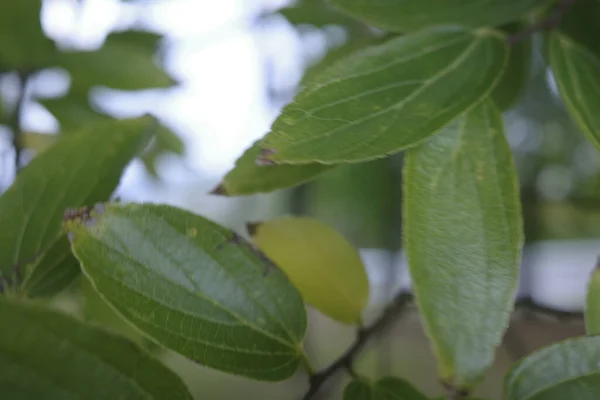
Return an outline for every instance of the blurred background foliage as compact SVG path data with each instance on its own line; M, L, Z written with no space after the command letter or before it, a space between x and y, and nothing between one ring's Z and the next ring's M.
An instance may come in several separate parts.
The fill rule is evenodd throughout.
M208 195L238 156L266 131L280 108L291 99L303 81L342 57L388 38L387 34L338 13L319 0L231 0L216 2L197 0L0 0L0 188L6 188L15 176L17 163L23 165L53 144L58 135L76 134L78 128L109 118L121 118L151 113L162 121L151 144L130 167L115 195L123 201L165 202L183 207L240 230L245 223L287 213L315 216L342 231L363 252L372 286L371 312L376 313L397 287L409 285L401 247L402 221L402 154L383 160L334 168L308 184L270 194L233 198ZM545 63L539 36L519 46L509 67L520 72L493 94L505 110L505 124L520 175L527 241L520 294L557 309L581 310L585 283L595 259L600 231L600 157L568 117ZM156 348L125 323L81 280L57 300L57 306L134 338L165 359L188 383L198 399L294 399L306 384L304 375L276 385L248 381L208 370ZM435 363L414 311L390 328L363 357L358 366L365 375L394 374L408 378L433 395L440 392L435 376ZM502 374L512 360L561 337L584 333L580 319L554 320L526 311L517 313L495 364L479 394L499 399ZM306 348L320 365L325 365L346 348L355 332L312 311ZM600 10L596 1L580 0L564 26L584 40L593 36ZM322 398L339 399L340 389L334 385ZM499 28L516 32L523 20ZM583 28L575 22L589 20Z

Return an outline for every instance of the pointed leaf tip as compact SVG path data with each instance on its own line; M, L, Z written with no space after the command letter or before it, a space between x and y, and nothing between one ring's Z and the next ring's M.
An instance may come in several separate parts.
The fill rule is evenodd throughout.
M223 196L228 196L228 193L223 183L221 183L210 191L209 194Z

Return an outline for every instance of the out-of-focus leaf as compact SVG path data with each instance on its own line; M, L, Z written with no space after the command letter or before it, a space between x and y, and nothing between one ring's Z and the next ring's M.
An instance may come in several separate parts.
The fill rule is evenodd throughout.
M93 109L89 102L87 92L79 92L71 91L64 96L56 98L40 99L36 100L44 107L56 118L60 125L62 133L68 133L83 127L98 123L105 122L111 119L108 115L103 114Z
M360 20L385 30L395 32L410 32L437 25L459 25L472 28L501 25L518 19L524 15L549 4L550 0L326 0L331 4L335 6L342 11Z
M277 11L281 14L292 24L297 25L311 25L322 28L328 25L339 25L352 27L360 23L357 20L341 13L329 6L322 0L301 0L295 4Z
M504 37L499 33L490 29L470 31L455 27L440 27L390 40L381 45L370 47L338 62L305 86L293 102L285 107L261 143L261 161L268 163L305 164L318 162L328 164L365 161L396 153L424 141L453 119L485 98L491 91L503 72L508 52Z
M55 144L37 157L22 170L12 185L0 198L0 271L1 281L12 290L29 290L34 282L39 283L40 274L50 280L62 273L55 269L65 261L66 242L60 243L62 218L65 210L108 199L118 185L124 168L148 140L150 117L143 117L138 119L118 121L88 127L78 134L63 137ZM42 265L52 270L36 269ZM24 286L18 289L20 282ZM50 250L49 255L43 255Z
M364 163L341 165L317 178L306 190L306 203L307 214L320 220L336 228L356 246L362 248L381 248L398 249L401 243L393 243L389 240L393 230L393 224L398 223L393 218L395 208L399 206L400 188L398 176L400 168L387 158Z
M22 148L33 149L37 154L42 152L54 144L59 136L52 134L45 134L34 132L24 132L19 135L18 140Z
M257 141L237 160L233 169L228 172L221 183L213 190L213 194L217 194L227 196L232 196L247 195L264 192L268 192L284 188L292 187L311 180L323 172L332 168L332 166L317 164L299 165L260 165L255 162L260 152L259 141Z
M259 249L286 273L292 282L299 290L305 301L335 320L349 324L356 324L360 322L362 313L368 299L369 291L369 282L362 262L358 252L341 234L316 219L295 217L281 217L262 223L249 225L252 239Z
M161 88L170 87L176 83L154 60L154 49L148 46L155 34L150 33L120 32L109 35L104 44L100 49L93 51L83 51L61 52L59 59L59 65L67 70L71 75L73 85L76 91L86 91L90 88L97 85L122 90L139 90L151 88Z
M587 291L585 313L586 332L591 335L596 335L600 334L600 264L598 264L591 274L588 284Z
M429 398L416 389L408 382L402 379L389 377L381 379L376 382L370 382L360 379L356 379L350 382L345 388L343 396L343 400L426 400Z
M530 37L510 46L509 60L501 79L495 87L491 95L492 98L500 110L506 110L513 106L523 92L527 83L531 66L532 50L532 39ZM502 29L510 35L525 29L525 24L517 22L505 25Z
M56 51L54 43L44 35L41 24L40 16L42 0L21 0L15 1L5 0L0 2L0 63L2 67L11 70L17 70L25 71L52 65L55 61Z
M500 343L511 313L518 282L521 250L523 240L518 181L510 149L503 132L501 116L489 99L459 118L422 146L409 150L406 155L404 197L405 242L411 276L418 306L427 332L433 342L442 379L460 389L470 389L477 383L493 362L496 348Z
M184 144L179 137L164 125L160 125L157 129L153 140L150 145L150 148L145 151L141 158L148 172L154 177L158 176L156 165L158 158L166 153L173 153L178 155L182 155L184 151Z
M560 94L566 105L567 109L577 125L595 146L600 149L600 107L600 59L590 51L561 34L555 32L550 36L549 49L550 64L559 89Z
M575 42L585 47L592 52L598 57L600 57L600 29L600 24L597 22L600 21L600 0L576 0L566 13L565 12L558 28L560 32L567 36Z
M155 341L205 366L259 380L274 381L286 379L295 373L304 355L302 343L306 328L305 308L300 295L282 272L268 264L251 245L232 232L202 217L169 206L144 204L110 204L80 211L80 215L64 223L72 241L72 250L81 263L82 269L100 295L126 319Z
M572 339L557 343L536 352L523 359L511 369L507 375L505 383L505 400L564 400L568 399L587 400L595 400L600 398L600 350L600 336L591 336Z
M67 315L39 307L0 299L0 318L2 325L0 332L0 381L2 385L2 398L14 400L38 399L51 400L72 400L137 399L141 400L156 399L192 399L191 395L180 378L129 340L86 325Z

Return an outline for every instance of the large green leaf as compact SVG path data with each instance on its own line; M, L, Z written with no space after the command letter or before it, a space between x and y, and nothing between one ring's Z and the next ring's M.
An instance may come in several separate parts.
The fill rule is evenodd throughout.
M532 52L532 38L528 37L511 46L510 49L509 60L501 79L495 87L491 95L495 103L501 111L511 108L523 92L528 80L531 66ZM516 22L507 25L501 28L508 34L514 34L525 29L526 25L524 23Z
M56 118L60 125L61 133L69 133L79 128L100 122L106 122L110 117L96 110L90 105L87 91L81 92L70 90L65 96L56 98L38 99L37 101L42 105Z
M292 103L285 107L261 143L261 160L265 162L300 164L319 162L327 164L366 161L395 153L422 142L460 114L482 100L493 88L503 71L509 50L501 34L489 29L474 31L451 27L441 27L393 39L381 45L370 47L336 63L324 73L307 84Z
M516 364L507 375L505 383L505 400L565 400L569 399L586 400L595 400L600 398L600 336L591 336L572 339L557 343L536 352Z
M300 295L282 272L273 267L249 244L236 234L204 218L176 208L162 205L128 205L110 204L81 211L80 216L66 222L65 226L72 241L72 248L84 271L100 295L124 317L160 344L204 365L227 372L261 380L275 381L290 377L296 370L304 354L301 345L306 328L305 308Z
M42 0L25 0L13 1L5 0L0 2L0 65L4 68L11 70L29 71L51 65L55 60L56 50L53 42L44 35L40 20Z
M504 136L501 118L493 103L488 100L456 120L428 142L407 152L405 171L405 242L414 291L428 335L433 342L442 379L459 388L469 389L478 381L493 361L496 347L500 343L511 313L519 275L520 255L523 239L517 178L510 149Z
M381 379L376 382L370 382L360 379L356 379L350 382L345 388L343 396L343 400L426 400L429 398L421 393L408 382L404 380L390 377Z
M599 57L600 57L600 42L598 39L600 36L600 24L597 22L600 21L600 0L577 0L572 2L574 4L564 14L559 27L560 32L569 37L574 41L582 45Z
M22 290L28 291L35 285L45 285L44 280L57 280L59 276L72 275L74 266L72 261L68 270L60 271L60 267L68 257L68 242L60 241L62 220L65 209L108 200L118 184L125 167L148 140L150 117L119 121L89 126L76 135L65 136L37 157L22 170L12 185L0 198L0 273L5 283L13 290L21 290L16 287L24 279Z
M248 195L257 193L274 191L278 189L292 187L308 181L314 178L323 172L333 167L321 164L295 165L261 165L257 164L256 160L260 152L259 141L256 141L236 162L234 168L227 173L218 187L213 190L213 193L228 196Z
M0 332L0 385L2 389L2 398L13 400L54 400L157 399L193 399L188 390L180 378L129 340L86 325L67 315L39 307L0 299L0 318L2 325Z
M550 36L549 50L550 64L561 95L570 114L578 126L595 146L600 149L600 107L600 59L588 50L565 36L555 32Z
M548 4L550 0L327 0L332 4L349 14L372 25L388 31L397 32L409 32L436 25L460 25L473 28L504 24L515 20L537 8Z
M100 49L93 51L77 51L61 53L58 61L59 65L67 70L71 75L73 85L77 91L85 91L94 86L99 85L115 89L128 90L137 90L160 87L171 87L175 82L164 70L157 65L154 59L154 47L150 45L157 35L146 32L135 32L128 31L110 34Z
M588 282L585 311L585 315L586 333L594 335L600 334L600 263L593 271Z
M250 225L252 239L261 250L283 270L298 289L307 303L334 319L347 324L360 324L363 309L367 303L369 295L369 284L365 269L358 252L341 234L319 220L308 218L287 216L277 218L263 223Z

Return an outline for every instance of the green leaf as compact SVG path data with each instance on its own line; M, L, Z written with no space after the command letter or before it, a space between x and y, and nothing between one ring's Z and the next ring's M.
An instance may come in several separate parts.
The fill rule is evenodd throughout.
M204 218L179 209L162 205L111 204L97 207L93 210L81 210L79 216L64 223L72 242L72 250L81 263L82 269L100 295L139 330L162 345L204 365L226 372L260 380L273 381L283 380L294 374L304 355L301 344L306 330L305 308L299 294L282 272L269 266L255 249L236 234Z
M154 48L147 45L155 35L151 33L120 32L109 35L104 44L100 49L93 51L64 52L60 54L59 65L67 70L71 75L73 85L76 91L85 91L94 86L100 85L114 89L129 90L139 90L151 88L165 88L170 87L176 83L163 69L158 66L154 60Z
M600 57L600 42L598 39L600 36L600 24L597 22L600 21L600 0L576 0L564 15L558 28L561 32L575 42L585 47L592 52L598 57Z
M473 28L504 24L518 19L522 16L548 4L550 0L392 0L328 0L329 3L352 16L384 30L395 32L410 32L437 25L460 25Z
M265 192L270 192L279 189L292 187L311 180L323 172L332 168L332 166L317 164L299 165L261 165L257 164L256 160L260 152L259 141L256 141L236 162L234 168L227 173L223 180L211 193L227 196L232 196L247 195Z
M592 53L559 33L555 32L551 34L549 45L549 52L550 64L561 95L568 110L577 125L595 146L600 150L600 115L598 111L600 107L600 60Z
M500 110L506 110L513 106L523 92L528 80L530 72L532 55L532 39L530 37L515 44L510 47L509 60L501 79L495 87L491 95L492 98ZM526 25L522 23L516 22L504 26L503 29L507 34L514 34L523 30Z
M591 336L572 339L557 343L536 352L516 364L507 375L505 382L505 400L564 400L568 399L587 400L597 400L600 396L600 336Z
M343 400L427 400L428 398L416 389L408 382L402 379L394 378L384 378L372 383L361 379L356 379L350 382L345 388L343 396Z
M0 63L4 69L27 71L52 65L55 59L56 51L54 43L43 34L40 18L42 0L31 0L9 1L0 1Z
M171 153L181 155L184 153L184 144L179 137L164 125L160 125L155 132L154 139L151 143L148 150L147 149L141 157L141 159L147 170L152 176L157 177L158 173L156 169L157 159L166 153Z
M353 26L358 24L358 21L341 13L329 6L322 0L302 0L291 6L286 7L278 11L281 14L293 25L312 25L321 28L331 25Z
M53 134L45 134L34 132L22 132L17 139L22 148L33 149L37 154L42 152L53 145L57 141L58 136Z
M459 28L441 27L393 39L381 45L370 47L338 62L307 85L290 105L286 106L261 143L261 162L300 164L319 162L326 164L366 161L398 152L422 142L459 115L485 98L493 88L503 71L508 51L503 35L489 29L472 32Z
M40 278L53 280L63 276L73 275L73 262L69 271L59 271L68 254L67 241L60 242L62 217L65 210L108 199L118 184L124 169L148 139L150 117L120 121L89 126L78 134L62 137L51 147L32 160L30 164L22 170L12 185L0 198L0 273L6 286L12 290L29 292L36 285L44 285Z
M520 256L523 241L518 182L510 149L504 136L501 117L491 101L486 101L459 118L428 142L407 152L404 193L405 243L413 286L422 318L437 355L441 378L459 389L468 389L478 382L494 360L495 350L500 343L512 309L519 276Z
M83 93L72 90L64 96L57 98L40 99L36 100L49 111L59 122L62 133L68 133L74 130L93 124L105 122L111 119L108 115L99 112L90 105L87 92Z
M585 312L585 321L587 334L594 335L600 334L600 265L597 265L593 271L588 282Z
M249 225L252 239L259 249L285 272L307 302L328 316L343 323L356 324L360 322L363 309L366 305L369 293L369 282L358 251L339 233L327 225L313 218L289 217L281 217L266 222Z
M0 299L0 318L2 325L0 332L0 378L3 398L14 400L42 399L46 400L157 399L192 399L191 395L180 378L129 340L86 325L67 315L39 307L18 302L10 302Z

